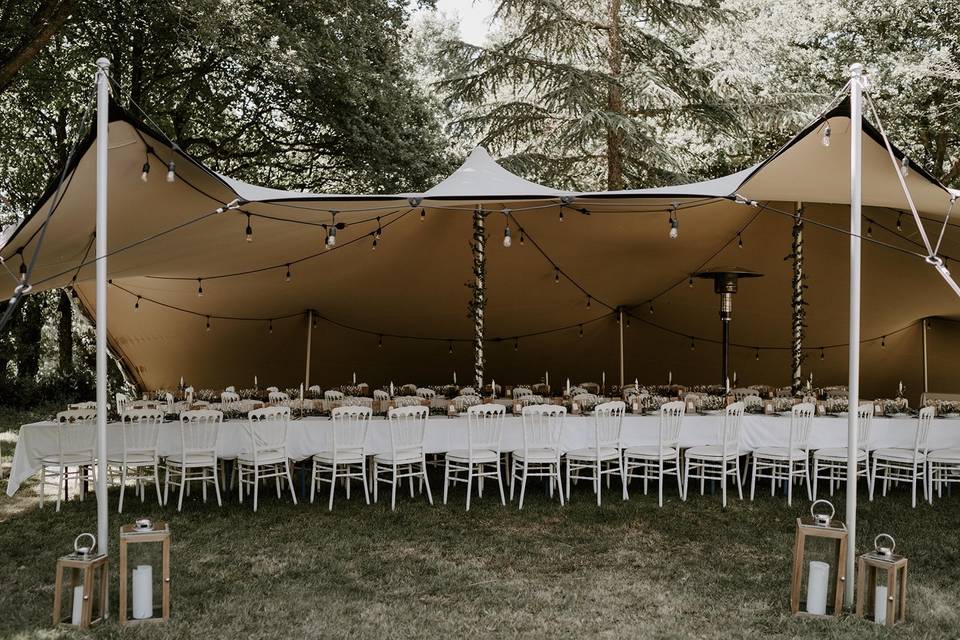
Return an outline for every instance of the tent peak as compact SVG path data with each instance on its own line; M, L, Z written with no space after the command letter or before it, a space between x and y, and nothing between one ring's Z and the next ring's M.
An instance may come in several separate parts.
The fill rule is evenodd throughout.
M493 159L484 147L476 146L470 152L462 164L448 177L424 193L423 197L429 199L469 200L505 200L559 198L564 192L532 182L510 172Z

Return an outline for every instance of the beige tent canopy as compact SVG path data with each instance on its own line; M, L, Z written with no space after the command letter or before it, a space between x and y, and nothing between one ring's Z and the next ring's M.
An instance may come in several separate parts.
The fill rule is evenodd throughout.
M188 157L117 105L111 107L109 152L109 345L142 387L174 387L181 376L196 387L251 386L256 375L262 385L293 386L304 380L308 310L315 311L310 382L326 386L348 382L352 373L374 385L410 382L433 384L472 378L472 322L468 313L473 211L483 208L487 232L486 376L503 383L572 379L619 381L618 308L631 320L625 331L625 379L652 382L716 383L719 379L718 300L709 282L689 279L700 268L733 264L765 274L743 283L734 301L732 364L741 382L788 384L790 375L791 290L791 230L796 203L803 202L807 316L805 376L813 373L815 385L846 382L849 219L849 108L845 101L809 126L767 161L739 173L702 183L653 189L571 194L526 181L506 171L479 148L451 176L423 194L340 195L287 192L247 184L216 173ZM915 396L922 388L921 318L937 317L929 334L931 390L953 391L960 345L949 319L960 319L960 301L922 257L917 231L881 137L866 121L863 156L865 229L863 265L863 394L890 395L901 379ZM35 253L40 226L54 208L31 281L33 291L72 285L88 314L94 307L93 257L95 155L91 136L82 145L55 202L52 189L22 224L3 233L1 254L12 271ZM911 165L906 180L931 236L938 234L953 194L922 169ZM940 254L960 259L960 245L951 223ZM675 207L680 236L669 239L669 219ZM324 248L330 226L336 226L336 245ZM501 242L508 222L514 243L507 249ZM164 180L169 161L175 161L175 181ZM151 168L145 183L140 176L145 161ZM827 122L831 145L821 144Z

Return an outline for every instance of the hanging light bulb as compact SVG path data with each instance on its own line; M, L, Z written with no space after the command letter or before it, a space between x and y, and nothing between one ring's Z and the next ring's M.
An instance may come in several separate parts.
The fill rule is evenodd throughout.
M78 299L79 297L76 289L75 288L71 288L70 292L73 299Z
M654 314L654 310L653 301L651 301L649 305L649 311L650 315L652 315Z
M511 247L512 243L511 233L511 229L508 221L504 229L503 246L507 248Z
M519 339L517 338L515 338L514 343L514 350L515 352L518 351L519 345Z
M820 359L823 360L825 359L824 347L821 347L820 352Z
M758 347L755 352L755 360L759 361L760 357L760 351Z
M21 263L19 267L19 273L21 281L25 281L27 274L27 267L23 255L22 251L18 252L20 257Z
M247 223L245 231L245 238L248 243L253 241L253 232L251 224L251 217L249 213L247 215Z
M273 333L272 319L268 320L268 333L271 334Z
M742 249L744 245L743 244L742 236L741 233L738 233L738 248Z
M898 232L902 232L902 213L898 214L896 226Z
M453 343L451 340L449 343L448 350L448 354L453 354L454 352Z
M382 348L383 344L383 340L382 335L378 335L378 348Z
M141 297L137 295L137 299L135 303L134 310L137 311L138 311L140 307L140 303Z
M689 278L688 283L688 287L691 288L694 286L693 278L692 274Z
M525 237L523 228L519 228L520 234L520 235L519 242L520 240L520 245L523 246L524 244Z
M171 159L168 164L168 170L166 176L166 181L169 183L174 183L176 174L175 171L175 162Z
M883 336L881 340L881 348L885 348L886 344L885 343L885 336Z
M422 223L425 219L425 214L426 216L425 208L421 208L420 217L419 219ZM379 216L378 218L378 223L379 221Z
M822 130L821 143L824 147L829 147L831 140L831 131L830 126L828 121Z
M205 329L208 333L211 329L210 316L206 316L206 324Z
M204 292L202 286L202 279L198 279L198 288L197 293L198 297L202 297L204 296Z
M583 324L579 325L579 338L583 338L584 333L583 330Z
M678 220L676 212L677 210L677 204L675 201L672 205L671 211L669 217L670 230L668 235L670 239L677 239L678 235Z
M559 284L560 280L560 272L558 267L555 267L555 279L554 277L555 284Z
M904 156L901 161L900 168L900 172L903 177L907 176L909 172L909 161L908 157Z
M378 239L376 234L373 234L372 247L371 247L373 251L376 251L378 244Z
M559 212L559 222L562 223L564 222L564 215L562 207Z
M150 166L149 159L147 159L142 166L141 179L144 183L148 182L148 178L150 170Z
M690 350L693 351L695 350L695 341L693 337L691 337L690 346Z
M626 328L630 328L631 324L630 317L628 316L626 320Z
M872 223L868 223L867 232L867 236L868 238L872 238Z
M331 224L328 228L325 246L329 249L334 247L336 243L336 224Z
M586 304L586 308L591 308L592 298L592 297L588 295L587 297Z
M287 264L286 267L285 282L290 282L292 277L290 264Z

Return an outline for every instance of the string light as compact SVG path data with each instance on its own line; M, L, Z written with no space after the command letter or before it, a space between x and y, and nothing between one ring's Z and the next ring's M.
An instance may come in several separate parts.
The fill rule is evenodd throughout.
M286 267L285 282L290 282L292 277L291 272L291 268L290 264L287 264Z
M175 182L176 173L175 162L171 159L168 164L168 170L166 176L166 182L171 183Z
M902 213L898 213L897 221L896 226L898 232L902 232Z
M678 219L676 214L677 208L677 203L673 202L671 210L669 216L669 220L670 228L668 236L671 239L678 239Z
M378 348L382 348L383 344L383 339L382 335L378 335L378 345L377 343Z
M140 304L141 296L137 296L137 299L135 303L134 310L137 311L139 310L140 306Z
M909 161L908 157L904 156L901 161L900 172L903 177L907 176L909 172Z
M691 275L689 278L688 283L688 287L691 288L694 286L693 276Z
M744 245L743 246L742 234L740 233L739 232L737 236L738 240L738 248L742 249Z
M758 347L755 352L755 360L759 361L760 359L760 351Z
M821 140L821 144L825 147L829 147L831 142L831 129L829 123L830 122L826 122L822 132Z
M520 235L519 241L521 246L525 245L524 244L524 231L522 227L520 229L519 227Z
M564 222L564 215L562 207L559 212L559 222L562 223Z
M881 343L881 348L885 348L886 344L885 345L885 340L886 336L882 336Z
M695 349L695 340L692 336L691 338L690 345L690 351L694 351Z
M824 347L821 347L820 352L820 359L823 360L825 359Z
M377 230L373 234L372 250L376 251L380 239L382 235L381 217L377 215Z
M560 280L560 272L558 267L555 267L555 276L554 280L555 284L559 284Z
M867 232L867 236L868 238L872 238L872 223L868 223Z
M315 314L313 317L312 324L312 328L315 329L318 327L318 319Z
M453 354L454 352L453 342L451 340L449 343L448 350L448 354Z
M331 211L331 223L327 229L327 235L325 245L327 249L334 247L336 243L336 235L337 227L335 219L336 211Z
M150 169L149 156L147 156L143 165L142 166L141 176L141 181L145 183L149 181L148 180Z
M583 326L581 323L579 326L579 338L583 338L584 334L583 330Z
M592 297L588 295L587 297L586 304L586 308L591 308L592 301Z
M630 317L628 316L626 320L626 328L630 328L631 324Z
M425 214L426 216L425 208L421 208L420 217L419 219L421 223L422 222L425 220ZM379 222L379 218L378 216L378 220Z
M27 274L27 269L24 258L23 254L23 250L22 248L17 251L19 256L21 263L19 267L19 273L21 280L25 282Z
M649 311L650 315L653 315L654 313L654 306L652 300L649 305Z
M208 333L211 329L210 316L206 316L206 324L205 329Z
M511 233L511 229L509 225L509 220L504 229L503 246L507 248L511 247L512 243Z
M271 318L268 322L268 333L272 335L273 333L273 329L272 320Z
M245 231L245 236L247 243L252 242L253 238L253 232L251 224L251 216L248 212L247 217L247 223Z
M514 350L515 352L518 351L519 347L519 340L520 339L516 338L514 340Z
M202 279L198 279L198 288L197 293L198 297L202 297L204 296L204 292L202 286Z

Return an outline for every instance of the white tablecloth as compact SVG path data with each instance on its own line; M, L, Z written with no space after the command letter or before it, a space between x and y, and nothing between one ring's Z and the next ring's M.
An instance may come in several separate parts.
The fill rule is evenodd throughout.
M51 421L23 425L20 430L7 488L8 495L12 496L23 481L38 472L40 457L57 453L56 425ZM325 418L306 418L290 420L287 437L288 454L295 459L303 459L327 448L331 422ZM467 448L467 417L431 416L426 423L425 448L429 454ZM789 434L790 419L786 417L746 414L743 423L742 443L749 449L765 446L786 445ZM878 418L873 419L871 448L888 447L913 448L917 418ZM689 415L684 417L681 432L681 446L686 447L719 442L720 415ZM843 418L817 417L814 422L810 438L811 449L846 445L847 420ZM624 419L623 446L656 444L658 440L658 416L627 415ZM589 446L593 440L593 418L586 416L567 416L560 441L564 451ZM242 420L228 420L222 424L218 441L218 453L222 458L233 459L248 445ZM929 435L929 449L960 447L960 419L936 419ZM373 419L368 432L367 446L370 453L388 452L390 446L388 424L385 419ZM502 450L509 451L522 447L521 418L507 415L502 438ZM162 425L158 449L161 456L179 452L179 423L173 422ZM108 452L119 453L122 446L120 423L108 424ZM94 426L84 425L75 428L94 430Z

